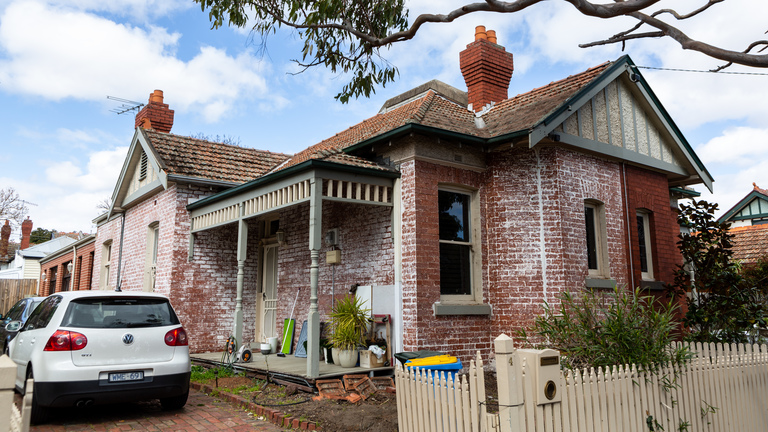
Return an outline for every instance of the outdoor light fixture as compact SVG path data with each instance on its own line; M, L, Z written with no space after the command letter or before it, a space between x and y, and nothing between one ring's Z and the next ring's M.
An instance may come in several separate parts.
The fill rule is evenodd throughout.
M72 272L73 268L73 263L71 262L67 264L67 270L70 274Z
M285 243L285 232L281 229L275 233L276 235L277 241L280 246L283 246Z

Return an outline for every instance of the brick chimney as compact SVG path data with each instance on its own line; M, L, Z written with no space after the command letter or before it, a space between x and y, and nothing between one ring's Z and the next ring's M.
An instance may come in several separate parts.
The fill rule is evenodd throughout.
M22 235L21 241L19 249L22 250L28 248L30 244L30 237L33 225L33 222L28 218L23 221L21 225Z
M169 133L173 125L174 115L174 110L170 110L168 105L163 103L163 90L156 90L150 95L148 104L135 116L135 127L141 127L145 129L150 129L162 132Z
M9 220L6 219L4 224L0 231L0 258L6 257L8 254L9 241L11 233L11 229L10 225Z
M475 36L475 41L469 44L465 50L460 53L460 66L468 91L468 102L475 112L481 111L485 106L491 103L496 103L508 99L508 90L513 71L513 55L505 51L505 48L497 44L496 33L492 30L486 31L485 26L477 26Z

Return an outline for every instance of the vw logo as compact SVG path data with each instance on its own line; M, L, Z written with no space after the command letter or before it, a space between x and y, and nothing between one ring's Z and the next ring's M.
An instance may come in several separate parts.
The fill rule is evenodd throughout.
M123 343L127 345L131 345L134 341L134 337L133 335L128 333L129 334L125 334L122 338Z

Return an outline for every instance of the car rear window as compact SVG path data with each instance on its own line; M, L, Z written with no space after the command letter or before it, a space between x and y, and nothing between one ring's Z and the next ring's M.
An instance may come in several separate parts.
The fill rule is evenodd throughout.
M99 297L73 300L69 305L61 324L66 327L99 328L125 328L166 326L180 324L170 304L166 299L156 298L138 298L128 297L110 298Z

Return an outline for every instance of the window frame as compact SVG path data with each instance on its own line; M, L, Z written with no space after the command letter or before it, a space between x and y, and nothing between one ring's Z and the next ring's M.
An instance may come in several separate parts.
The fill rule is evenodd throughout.
M589 277L602 278L610 278L610 265L608 257L607 238L607 231L605 213L605 205L600 201L592 199L586 199L584 204L585 247L588 275ZM588 209L592 209L593 217L593 227L595 250L595 255L596 268L590 268L589 233L588 227L587 212Z
M639 208L636 212L636 217L638 222L637 233L638 257L640 261L641 280L646 281L655 281L654 268L653 259L654 259L651 224L652 212L645 210ZM643 219L643 244L641 244L640 228L639 219ZM646 265L646 271L643 271L642 266L643 257L645 259Z
M111 258L112 252L112 247L113 243L111 239L102 243L102 248L100 274L100 279L99 288L102 290L108 290L110 287L109 283L110 277Z
M145 266L143 284L143 291L148 292L153 292L156 285L156 278L157 262L159 251L159 221L156 221L149 224L147 228Z
M482 263L480 210L478 189L455 185L439 184L438 189L438 201L441 192L455 193L468 196L468 212L467 221L470 227L467 231L468 241L448 240L439 239L439 209L438 213L438 251L441 244L451 244L469 247L469 261L468 265L470 273L469 280L469 294L442 294L442 282L440 286L440 303L448 305L477 304L482 304L482 272L481 267Z

